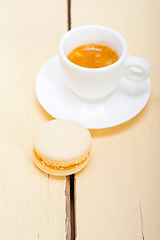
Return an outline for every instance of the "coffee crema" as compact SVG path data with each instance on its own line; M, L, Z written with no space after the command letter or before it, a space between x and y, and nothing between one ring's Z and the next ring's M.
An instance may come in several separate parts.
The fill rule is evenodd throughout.
M85 44L74 49L70 52L67 58L73 63L79 66L89 68L100 68L108 66L114 63L119 59L117 53L109 47L105 45L95 44Z

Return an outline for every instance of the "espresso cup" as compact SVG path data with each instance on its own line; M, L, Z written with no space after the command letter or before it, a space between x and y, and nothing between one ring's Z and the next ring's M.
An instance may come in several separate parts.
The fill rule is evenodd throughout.
M69 88L78 96L84 99L91 100L97 100L102 99L106 97L113 92L122 76L134 82L139 83L147 80L150 74L150 66L148 62L144 59L139 57L134 57L128 56L128 51L127 44L123 36L114 30L104 26L94 25L88 25L84 26L78 27L67 32L62 38L59 45L59 58L60 62L61 70L64 80ZM119 58L116 62L108 66L100 68L87 68L79 66L71 62L67 57L70 52L75 48L82 45L87 44L94 44L106 44L117 53Z

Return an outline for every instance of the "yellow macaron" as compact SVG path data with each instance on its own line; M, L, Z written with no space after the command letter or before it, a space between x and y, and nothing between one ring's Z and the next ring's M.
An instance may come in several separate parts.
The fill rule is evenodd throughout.
M58 120L53 120L45 123L41 126L39 128L35 134L33 140L33 160L37 167L43 171L49 174L60 176L68 175L73 174L79 171L85 167L89 161L91 148L91 136L89 131L84 126L77 122L71 120L61 119L56 119Z

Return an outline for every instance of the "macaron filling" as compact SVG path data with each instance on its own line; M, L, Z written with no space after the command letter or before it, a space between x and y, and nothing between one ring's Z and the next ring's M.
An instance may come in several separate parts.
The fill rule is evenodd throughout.
M51 161L50 159L50 161L41 156L34 150L36 149L33 149L34 155L36 158L42 165L54 170L59 170L64 171L79 167L82 164L89 158L90 154L90 147L89 149L84 155L77 159L70 161L65 162Z

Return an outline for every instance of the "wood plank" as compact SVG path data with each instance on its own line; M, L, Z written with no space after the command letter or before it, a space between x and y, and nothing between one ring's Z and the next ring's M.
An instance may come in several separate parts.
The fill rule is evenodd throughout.
M0 0L0 20L1 24L0 41L0 50L1 54L0 63L1 67L0 76L1 85L0 90L0 109L1 113L0 124L1 129L0 140L1 147L0 196L0 210L1 214L0 229L0 238L6 240L18 239L16 240L41 239L47 240L56 239L66 239L66 227L65 223L66 215L66 198L65 194L66 182L66 177L53 177L40 171L32 162L32 141L33 135L37 128L43 123L52 119L41 107L35 95L35 82L38 72L44 63L53 56L58 53L58 45L61 38L67 30L67 3L62 0L58 1L54 0L42 1L30 1L10 0L6 1Z
M160 58L158 53L160 49L158 40L160 36L160 19L159 15L160 3L155 0L151 1L137 0L133 1L129 0L118 1L118 0L109 1L103 0L83 0L79 1L72 1L72 7L71 16L72 28L82 25L93 24L98 24L110 27L121 33L125 38L128 44L129 54L142 57L149 61L152 69L150 78L152 86L151 96L147 105L141 113L126 123L119 126L108 129L96 130L90 130L92 137L92 146L91 161L85 169L76 175L76 194L77 240L84 239L141 240L148 239L159 240L160 232L160 150L160 95L159 78L160 80L159 66Z

